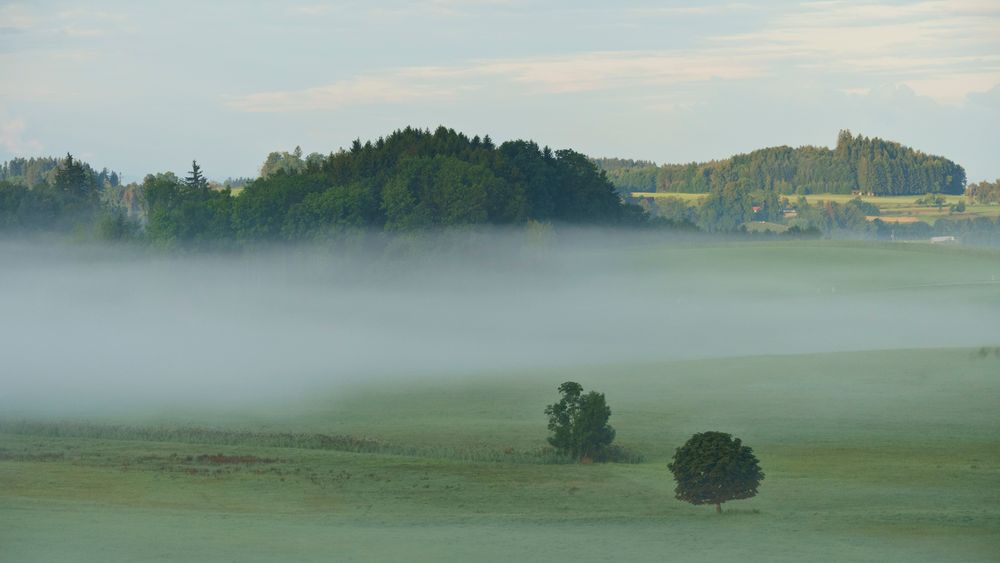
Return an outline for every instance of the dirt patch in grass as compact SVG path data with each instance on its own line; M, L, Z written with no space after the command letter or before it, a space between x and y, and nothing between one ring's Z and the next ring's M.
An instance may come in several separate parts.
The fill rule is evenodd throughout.
M872 221L878 219L885 223L915 223L920 221L920 218L911 216L867 216L866 219Z
M24 462L47 461L60 461L65 459L65 454L62 452L15 452L0 448L0 461L15 461Z

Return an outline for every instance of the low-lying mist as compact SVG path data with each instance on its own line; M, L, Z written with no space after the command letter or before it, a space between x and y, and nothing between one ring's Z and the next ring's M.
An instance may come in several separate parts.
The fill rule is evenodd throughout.
M651 236L601 231L562 231L541 238L515 233L477 233L464 239L428 236L372 251L311 247L273 248L234 255L172 255L126 249L11 241L0 243L0 409L10 414L78 414L115 406L230 404L335 391L339 384L368 380L523 371L542 367L663 361L690 358L893 348L972 346L1000 343L997 256L974 256L960 249L904 251L889 246L791 242L734 244L677 242Z

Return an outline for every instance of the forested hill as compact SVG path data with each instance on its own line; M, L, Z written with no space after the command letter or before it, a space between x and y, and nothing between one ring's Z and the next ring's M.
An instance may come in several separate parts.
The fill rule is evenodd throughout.
M349 149L330 154L272 153L265 162L259 178L249 183L239 195L198 187L171 174L149 175L141 186L146 212L146 235L153 240L179 244L222 239L241 241L310 239L346 229L369 229L401 231L475 224L516 225L532 220L584 224L630 224L647 220L642 208L624 203L604 174L582 154L569 150L552 151L529 141L512 141L496 146L489 137L468 136L442 126L435 131L406 128L373 142L355 141Z
M933 193L960 194L964 192L966 177L962 167L946 158L930 155L894 142L852 135L849 131L840 131L835 149L807 146L795 148L785 146L762 149L723 160L700 163L661 165L615 159L595 159L595 163L606 171L609 178L620 192L666 192L703 193L730 190L772 192L780 194L843 193L859 192L880 195L899 195Z

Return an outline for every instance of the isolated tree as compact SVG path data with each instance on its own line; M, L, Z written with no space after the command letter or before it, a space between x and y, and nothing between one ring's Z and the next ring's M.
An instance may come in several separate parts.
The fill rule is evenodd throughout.
M760 482L765 477L750 447L742 445L741 440L726 433L710 431L695 434L681 447L676 450L673 460L668 466L677 483L676 498L696 505L715 504L717 513L721 513L721 504L726 501L750 498L756 495Z
M606 403L604 394L593 391L584 394L582 386L578 383L569 381L560 385L557 390L563 395L560 401L546 407L545 412L549 417L548 429L554 433L548 439L549 443L558 450L578 460L593 459L612 443L616 431L607 423L612 412Z

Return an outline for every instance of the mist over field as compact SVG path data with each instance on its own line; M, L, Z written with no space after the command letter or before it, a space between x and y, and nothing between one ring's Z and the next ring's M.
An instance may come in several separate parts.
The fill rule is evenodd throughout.
M0 7L0 323L0 563L365 561L946 562L1000 560L1000 138L1000 0L863 2L594 1L165 2L34 0Z
M281 247L230 255L163 255L125 249L11 241L0 243L0 408L9 413L76 415L114 406L231 404L333 391L342 383L505 372L545 367L814 352L993 345L1000 341L996 294L1000 265L993 260L958 261L959 252L941 253L932 270L915 270L906 263L907 254L871 246L844 254L837 244L731 245L595 230L566 230L537 241L518 233L486 232L454 238L428 236L372 249L335 251L318 247Z

